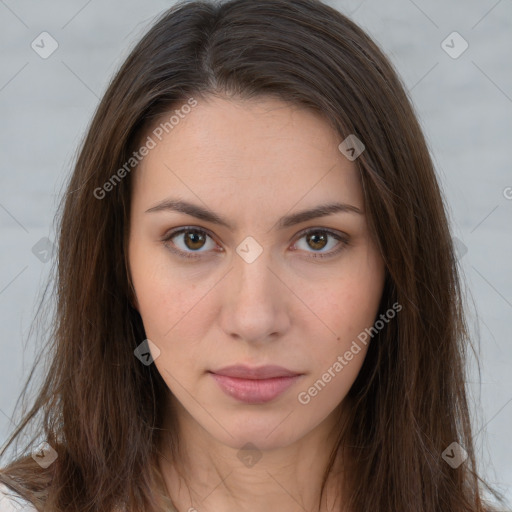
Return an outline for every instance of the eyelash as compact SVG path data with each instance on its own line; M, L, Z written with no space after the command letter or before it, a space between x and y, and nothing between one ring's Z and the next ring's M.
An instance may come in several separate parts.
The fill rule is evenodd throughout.
M348 237L328 229L322 228L312 228L300 233L297 241L313 233L323 233L328 235L341 242L340 247L327 253L312 253L311 258L317 259L321 259L333 257L342 251L345 247L349 245ZM203 229L189 226L169 232L165 234L161 240L167 249L181 257L192 259L196 259L202 256L194 254L199 251L191 252L183 251L170 246L168 242L178 235L184 233L191 232L191 231L206 235L213 239L213 238L208 232Z

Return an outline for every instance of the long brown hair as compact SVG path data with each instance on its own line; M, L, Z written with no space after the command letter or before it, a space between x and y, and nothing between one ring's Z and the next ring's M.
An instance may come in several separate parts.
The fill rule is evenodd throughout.
M354 133L366 148L355 162L362 182L368 223L386 265L386 280L379 316L398 301L403 310L374 337L361 370L346 399L351 406L322 482L339 456L352 463L345 482L348 511L478 512L492 509L484 504L482 484L500 498L477 474L465 383L466 352L471 343L465 318L456 256L450 235L444 203L427 146L407 94L394 69L377 45L355 24L339 12L315 0L234 0L222 3L182 2L165 12L138 43L111 82L98 107L80 151L59 211L59 246L55 282L56 309L47 345L49 355L43 384L30 408L3 448L2 455L26 427L39 419L37 432L57 453L57 459L44 470L30 455L36 440L0 471L0 480L44 510L75 512L109 511L124 503L127 510L158 511L168 506L157 461L168 389L154 365L142 365L133 352L146 337L140 316L133 306L126 251L132 179L137 165L126 166L155 122L192 98L213 94L236 98L256 98L270 95L320 112L342 140ZM441 455L455 441L467 451L467 460L454 469ZM170 432L175 448L180 441Z

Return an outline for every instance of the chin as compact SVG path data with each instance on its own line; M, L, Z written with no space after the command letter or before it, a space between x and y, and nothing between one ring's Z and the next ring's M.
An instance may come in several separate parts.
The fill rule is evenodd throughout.
M229 425L225 430L216 424L215 431L206 428L212 436L222 443L235 449L239 449L248 443L252 443L256 447L261 450L271 450L285 447L295 442L302 437L307 434L307 430L303 432L293 429L298 425L304 426L304 423L299 421L289 421L294 416L281 410L271 416L263 414L260 418L256 418L254 414L244 416L244 414L239 412L236 421L229 421L218 416L220 425Z

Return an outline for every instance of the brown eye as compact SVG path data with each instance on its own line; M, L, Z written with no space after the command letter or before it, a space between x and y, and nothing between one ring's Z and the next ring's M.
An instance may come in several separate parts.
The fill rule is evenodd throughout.
M184 238L183 240L188 249L197 250L203 247L206 238L205 235L197 231L190 230L185 232Z
M313 258L325 258L337 255L340 252L349 244L348 236L336 233L332 231L323 229L311 229L303 234L295 245L299 249L304 250ZM299 241L305 240L303 247L299 247ZM331 250L324 251L322 250L329 246L330 246ZM334 244L332 241L338 242ZM332 247L336 247L333 250Z
M189 227L187 227L175 230L164 236L162 240L167 249L181 257L192 258L200 258L203 253L208 253L217 246L210 235L203 229ZM293 249L298 248L309 254L311 258L328 258L336 255L344 249L349 243L348 236L343 234L324 229L312 229L303 233L298 242L294 245ZM294 247L299 245L304 240L305 242L304 247ZM323 250L330 246L330 250L325 251ZM208 240L212 244L208 247Z
M201 254L208 252L216 246L211 237L208 233L201 229L195 228L182 228L165 235L162 241L167 248L172 252L181 256L189 258L196 258L201 257ZM208 247L208 240L212 241L210 247ZM203 251L202 249L206 247Z
M312 234L308 234L306 237L307 242L312 248L316 250L320 250L324 248L327 244L328 240L328 236L323 232L315 232Z

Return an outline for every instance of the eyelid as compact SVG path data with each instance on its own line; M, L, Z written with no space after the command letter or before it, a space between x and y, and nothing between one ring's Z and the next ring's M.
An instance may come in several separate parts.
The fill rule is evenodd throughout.
M304 258L313 259L320 259L334 257L344 250L350 243L350 239L347 234L330 228L318 227L309 227L301 231L295 235L296 239L294 245L305 236L311 233L318 233L316 232L326 233L333 238L335 238L339 243L337 248L328 252L323 253L319 252L308 252Z
M164 246L173 253L183 257L191 259L195 259L200 258L203 251L195 251L190 252L179 249L168 245L172 238L183 233L190 231L196 231L200 233L204 234L208 236L218 245L212 233L208 229L197 226L181 226L181 227L172 229L166 232L160 239ZM223 251L222 247L219 252Z
M294 245L305 236L311 233L323 232L336 239L341 247L325 253L311 251L305 258L326 258L333 257L341 252L346 246L350 245L350 239L347 234L330 228L318 227L308 227L294 235L295 240ZM189 231L196 231L208 236L218 245L213 234L208 229L197 226L180 226L182 227L172 229L166 232L160 239L163 244L172 252L180 256L194 259L201 258L202 252L207 253L210 251L184 251L168 245L169 241L176 236ZM221 248L219 252L225 251Z

